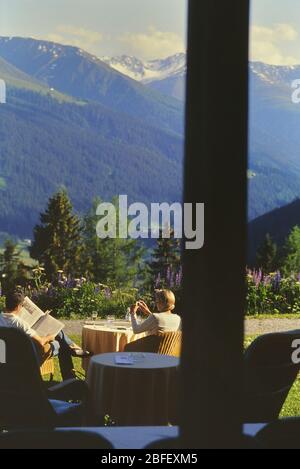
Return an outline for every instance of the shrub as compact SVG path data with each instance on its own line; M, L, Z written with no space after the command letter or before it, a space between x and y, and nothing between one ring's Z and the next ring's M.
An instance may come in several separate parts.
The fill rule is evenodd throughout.
M248 271L246 279L247 283L246 312L248 315L263 314L277 314L300 313L300 275L292 274L287 277L282 277L279 271L269 274L263 274L262 271Z
M54 315L57 317L72 319L77 318L86 318L91 316L93 312L97 312L100 319L110 314L114 315L118 318L124 317L129 306L136 301L138 291L135 289L117 289L112 291L109 287L84 281L82 279L78 282L68 284L55 287L49 285L38 290L32 292L31 296L33 301L43 310L52 310Z
M3 311L4 311L5 307L5 298L6 297L2 296L0 298L0 312Z

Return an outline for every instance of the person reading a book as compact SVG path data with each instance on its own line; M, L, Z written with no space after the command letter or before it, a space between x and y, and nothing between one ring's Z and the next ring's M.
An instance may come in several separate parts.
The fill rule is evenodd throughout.
M0 314L0 327L12 327L22 330L33 342L37 351L37 354L41 365L47 358L56 356L58 357L62 376L64 380L77 377L75 375L72 357L85 357L90 356L90 352L85 352L70 339L62 330L63 324L58 321L54 318L49 319L48 315L41 312L42 316L35 322L36 316L32 321L30 315L42 311L27 298L26 299L21 291L15 291L6 295L5 307L5 311ZM52 334L39 334L38 331L45 331L48 319L48 328L57 331ZM27 316L29 322L26 321ZM42 321L45 316L46 318Z
M147 305L144 301L139 301L130 307L132 329L135 334L146 332L149 335L154 335L160 332L169 332L181 330L181 319L179 315L173 313L175 306L175 295L171 290L163 289L155 291L155 303L157 311L156 313L152 313ZM139 324L137 322L136 315L138 311L140 311L149 317L146 320Z

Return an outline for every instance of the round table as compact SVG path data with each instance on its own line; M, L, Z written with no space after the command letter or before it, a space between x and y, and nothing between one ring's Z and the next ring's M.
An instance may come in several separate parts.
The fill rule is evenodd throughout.
M117 425L124 426L141 425L145 426L166 425L174 422L174 418L177 411L177 378L179 358L151 353L137 353L125 354L110 353L91 357L87 378L87 383L89 387L89 415L93 417L91 423L98 424L103 423L103 416L108 415ZM116 355L129 355L133 357L134 363L129 365L118 365L115 361Z
M123 352L126 344L145 336L144 334L135 335L132 330L130 322L121 321L110 324L104 323L100 325L84 325L82 332L82 348L91 352L95 355L98 354L113 352ZM82 359L82 368L87 372L90 359Z

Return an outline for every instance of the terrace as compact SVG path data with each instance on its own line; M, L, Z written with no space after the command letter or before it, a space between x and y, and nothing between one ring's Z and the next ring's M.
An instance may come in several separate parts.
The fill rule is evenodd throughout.
M183 335L180 359L156 353L154 358L142 350L142 362L153 359L153 366L148 362L148 369L167 368L169 379L173 368L179 371L179 378L175 388L179 396L173 426L148 424L146 418L139 428L133 420L130 426L113 425L114 415L108 415L108 420L96 426L84 427L84 431L95 439L84 443L84 432L77 436L78 426L72 424L67 431L63 424L66 447L109 448L109 444L97 440L96 436L103 436L117 449L138 449L163 438L171 438L171 441L158 442L155 447L166 449L234 448L255 447L264 440L244 439L243 435L256 435L267 424L275 420L281 430L279 417L298 415L298 365L291 363L290 345L300 331L269 336L257 342L258 348L253 350L253 337L245 337L245 343L253 353L250 357L244 354L244 314L246 306L245 269L246 264L247 184L247 125L249 5L247 1L220 2L217 10L214 2L189 0L189 38L186 122L185 201L192 204L205 201L207 208L205 227L206 242L201 250L185 250L183 257L183 284L182 289ZM70 297L60 288L59 300L63 299L63 307L73 309L73 301L80 298L82 311L89 309L86 315L91 317L96 305L79 293L90 291L91 285L73 287ZM24 429L23 445L44 445L47 438L51 448L57 445L57 434L52 430L43 438L43 433L32 435ZM116 297L104 288L96 295L105 319ZM114 368L112 362L102 362L111 358L96 354L90 361L100 376L105 368ZM126 369L141 369L140 357L127 364L121 369L129 380ZM0 437L3 447L16 444L14 435L5 434ZM119 291L120 304L114 302L114 312L124 314L124 295ZM221 266L227 266L216 293L216 274ZM222 70L222 85L226 93L217 94L220 84L220 70ZM146 372L144 379L137 380L141 388L149 376ZM287 444L283 430L278 443ZM245 370L249 381L245 389L243 385ZM76 369L82 374L81 364L77 358ZM54 380L60 382L60 377L56 367ZM125 392L124 381L120 380L120 390ZM224 209L224 194L230 211ZM272 447L272 425L268 445ZM24 356L27 348L25 341L19 346L24 348ZM107 392L108 397L116 391L116 387ZM20 376L29 376L19 367ZM298 437L297 421L294 444ZM92 330L97 331L97 324L92 324ZM293 384L290 397L285 399ZM61 388L56 388L55 393L63 392ZM80 335L75 335L74 339L80 341ZM58 437L63 440L61 428ZM143 404L147 411L147 398ZM5 340L7 345L9 339L9 332ZM150 421L155 415L150 412ZM31 415L38 420L38 415Z

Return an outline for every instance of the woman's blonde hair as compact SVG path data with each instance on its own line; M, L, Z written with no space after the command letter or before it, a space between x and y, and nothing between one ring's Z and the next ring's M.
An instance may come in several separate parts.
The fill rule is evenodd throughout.
M162 304L165 309L165 311L172 311L175 307L175 303L176 301L174 293L170 290L164 289L160 290L155 290L155 294L156 300L157 300Z

